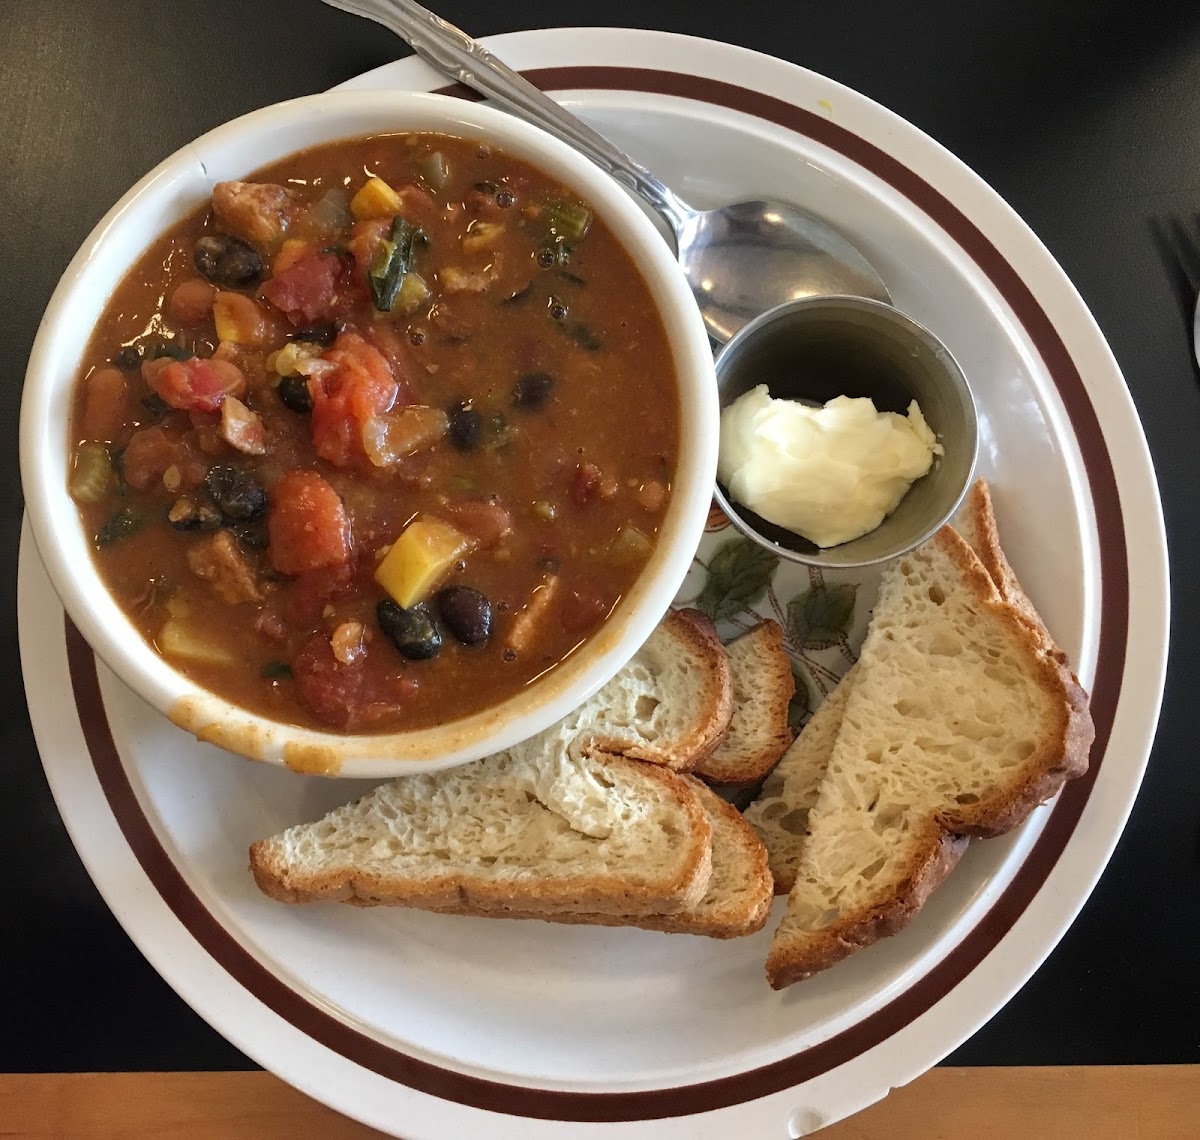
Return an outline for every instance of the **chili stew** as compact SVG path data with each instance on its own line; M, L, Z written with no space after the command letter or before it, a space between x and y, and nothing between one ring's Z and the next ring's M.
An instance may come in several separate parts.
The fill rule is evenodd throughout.
M500 703L553 668L597 630L646 565L668 507L679 442L678 388L667 337L644 279L611 232L583 201L531 166L479 141L427 134L399 134L337 142L293 155L240 182L217 183L210 202L154 242L114 292L90 341L76 389L69 487L91 536L97 569L134 625L167 661L210 691L271 719L345 732L392 732L445 723Z

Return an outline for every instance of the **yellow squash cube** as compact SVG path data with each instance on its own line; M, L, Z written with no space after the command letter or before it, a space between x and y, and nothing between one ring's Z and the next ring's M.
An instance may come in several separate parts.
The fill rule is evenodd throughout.
M351 199L349 205L350 212L357 221L392 217L401 212L402 200L395 190L379 177L371 177Z
M475 541L448 524L430 516L422 516L415 519L393 544L375 572L376 580L398 605L406 609L424 600L448 572L456 561L471 549Z
M172 617L167 620L160 629L155 640L160 651L167 657L189 661L203 665L229 667L239 663L237 658L223 646L206 640L178 619Z

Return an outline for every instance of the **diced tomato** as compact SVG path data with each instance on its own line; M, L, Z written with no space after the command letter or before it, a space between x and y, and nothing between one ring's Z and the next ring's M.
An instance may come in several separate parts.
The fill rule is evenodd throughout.
M182 433L159 425L137 430L131 437L122 455L122 470L125 481L136 490L145 490L162 478L167 469L172 466L178 467L184 484L193 485L203 477L206 468Z
M270 488L267 523L268 539L268 557L275 569L285 574L293 575L348 563L352 556L351 526L341 500L332 486L314 470L293 470L287 472Z
M411 342L389 322L383 322L367 330L368 341L381 352L388 362L393 376L397 383L398 389L395 406L403 406L418 402L409 379L414 370L414 366Z
M261 288L261 294L272 304L284 313L292 324L299 327L330 320L339 315L345 306L339 292L345 266L341 258L333 253L309 252L305 253L281 272L271 277Z
M440 510L456 528L478 540L483 547L494 546L513 531L513 524L511 514L501 505L481 499L461 499L450 503Z
M560 623L565 631L572 635L581 635L594 628L612 607L613 601L596 589L585 587L572 590L564 597L560 609Z
M314 450L318 456L337 466L345 466L356 460L366 458L362 442L363 425L370 419L391 409L397 401L399 387L388 362L381 352L356 333L342 333L322 358L337 365L335 370L319 377L310 377L309 386L313 401L311 428Z
M147 362L143 367L143 374L151 388L171 407L190 412L216 412L227 395L239 397L247 391L247 380L240 368L226 360L193 358L185 361L168 360Z
M385 218L357 221L351 228L350 237L346 244L355 261L359 276L365 277L381 241L387 238L392 226L392 220Z
M102 367L91 373L87 378L83 426L86 437L90 440L98 442L109 442L115 439L125 425L128 388L126 378L119 369L111 367Z
M354 579L353 568L347 562L330 568L306 572L297 577L290 589L286 606L286 619L295 626L308 627L318 623L325 605L349 589Z
M393 187L401 200L400 214L409 222L416 226L429 225L440 216L440 209L430 192L415 184Z
M601 472L595 464L589 463L577 465L571 488L571 497L576 506L583 507L589 504L598 494L601 478Z
M302 697L319 720L332 727L344 730L362 729L395 712L415 687L404 673L388 674L371 667L368 655L363 655L348 665L338 661L329 640L317 633L301 649L292 662L293 673Z

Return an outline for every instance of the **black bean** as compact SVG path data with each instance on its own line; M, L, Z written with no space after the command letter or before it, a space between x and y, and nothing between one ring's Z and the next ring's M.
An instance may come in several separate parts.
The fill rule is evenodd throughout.
M530 411L539 409L546 401L554 385L554 380L549 374L542 372L524 373L518 380L513 390L513 406L521 410Z
M267 506L267 497L260 483L249 473L229 465L215 465L209 471L204 481L205 489L225 518L234 521L248 521L263 515Z
M438 605L443 621L455 638L465 645L472 646L483 644L490 637L492 625L492 607L487 597L477 590L467 586L457 585L442 589L437 595Z
M193 261L197 270L210 281L216 284L236 288L245 287L256 282L262 275L264 268L263 260L254 248L240 239L228 235L212 234L201 237L196 243L193 253Z
M112 363L121 370L129 370L139 366L142 358L140 350L134 346L124 346L112 357Z
M295 341L301 341L315 343L325 347L332 345L338 334L338 326L333 322L327 322L294 331L290 334L288 339Z
M189 360L194 354L188 351L181 345L175 342L162 342L154 347L152 354L153 359L159 359L168 358L179 361Z
M148 421L161 421L171 409L169 405L156 393L151 393L141 399L140 403L145 411Z
M483 417L479 412L460 403L451 406L448 412L448 434L453 445L461 451L471 451L478 447L482 441L484 429Z
M312 396L305 377L301 376L288 376L281 379L277 389L278 396L283 404L292 411L303 414L311 412L313 405Z
M182 496L170 507L167 514L168 521L173 528L182 532L205 532L219 529L223 517L212 505L188 496Z
M265 551L269 544L269 540L264 520L255 520L257 521L237 523L230 526L229 531L244 545L251 550L260 551Z
M400 653L411 660L425 660L434 657L442 647L442 637L427 607L421 603L406 610L388 597L378 603L376 611L377 622L382 632L393 642Z

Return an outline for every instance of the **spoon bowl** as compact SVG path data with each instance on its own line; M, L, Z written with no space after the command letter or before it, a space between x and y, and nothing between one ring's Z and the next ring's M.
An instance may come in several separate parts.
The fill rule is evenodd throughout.
M711 210L693 212L683 218L677 231L678 259L698 304L711 338L723 344L749 321L785 302L814 296L857 295L889 304L891 297L879 275L855 246L824 222L791 206L766 199L736 203Z

